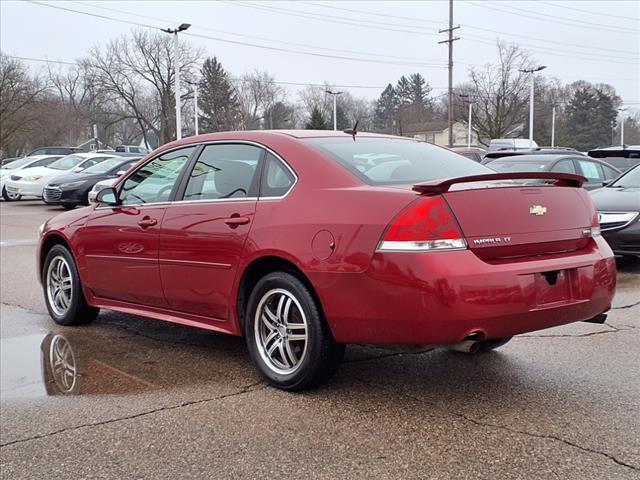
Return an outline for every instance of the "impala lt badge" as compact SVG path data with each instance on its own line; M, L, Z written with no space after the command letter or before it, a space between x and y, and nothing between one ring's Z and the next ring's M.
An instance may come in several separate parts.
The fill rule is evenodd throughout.
M483 245L497 245L506 243L510 243L512 239L508 236L503 237L494 237L474 239L473 241L474 245L478 246Z
M541 216L546 214L547 212L547 208L541 205L534 205L530 207L529 212L532 215Z

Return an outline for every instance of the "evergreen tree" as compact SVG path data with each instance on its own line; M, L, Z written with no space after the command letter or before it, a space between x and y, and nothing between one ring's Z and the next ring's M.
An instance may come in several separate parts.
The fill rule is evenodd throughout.
M395 90L397 97L399 105L406 105L412 103L412 88L410 82L404 75L400 77L397 83Z
M229 80L227 73L218 59L214 57L205 59L201 72L201 80L198 87L199 98L198 102L201 118L201 124L203 132L212 132L237 129L239 123L240 115L240 108L236 93Z
M391 84L387 86L376 103L374 115L374 129L382 131L392 133L393 123L398 106L399 101L395 90Z
M311 113L310 119L305 126L306 129L321 130L328 130L328 125L322 113L318 107L314 107Z
M611 96L596 88L582 87L577 89L567 106L563 143L582 151L586 151L601 145L608 145L611 141L611 123L616 117L616 113Z
M429 108L431 103L429 96L431 89L430 87L424 78L420 73L414 73L409 78L410 100L411 103L425 108L425 110Z

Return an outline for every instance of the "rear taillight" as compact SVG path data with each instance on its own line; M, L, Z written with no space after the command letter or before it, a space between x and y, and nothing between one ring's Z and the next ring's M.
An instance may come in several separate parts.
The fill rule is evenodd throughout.
M467 249L467 245L459 226L451 211L441 196L423 197L413 202L391 222L378 246L378 250L389 251L422 251Z
M599 216L596 210L595 205L593 201L589 195L586 196L588 202L589 202L591 218L592 218L590 230L587 236L594 237L601 235Z

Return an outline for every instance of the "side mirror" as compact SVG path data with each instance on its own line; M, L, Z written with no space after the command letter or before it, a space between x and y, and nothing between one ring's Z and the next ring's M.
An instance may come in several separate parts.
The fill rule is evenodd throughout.
M602 182L602 186L605 187L609 185L614 181L612 180L606 180Z
M104 189L100 190L96 197L96 202L104 204L111 206L116 206L120 205L120 200L117 193L116 189L112 187L105 187Z
M116 173L117 178L118 177L119 177L126 173L127 170L121 170Z

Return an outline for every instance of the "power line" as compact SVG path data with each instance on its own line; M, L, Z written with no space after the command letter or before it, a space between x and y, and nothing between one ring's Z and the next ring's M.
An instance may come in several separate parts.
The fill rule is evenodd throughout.
M319 47L314 45L292 42L278 40L259 36L243 34L221 30L213 29L192 24L190 28L201 30L235 36L271 42L285 45L289 45L326 51L332 51L342 53L346 53L376 57L409 60L419 62L424 62L429 60L413 57L407 57L396 55L387 55L375 53L341 49L337 49L326 47ZM175 21L151 16L143 15L129 11L80 2L74 1L73 3L86 7L94 8L153 20L168 23L175 23Z
M640 21L639 17L622 16L592 11L578 8L574 7L569 7L556 3L548 1L541 0L537 0L538 3L542 3L546 4L551 5L558 8L563 8L567 10L574 11L591 14L596 16L603 17L608 17L630 21Z
M394 28L389 28L378 26L382 22L373 22L365 20L357 20L339 21L335 18L343 18L314 13L304 12L282 8L252 4L238 1L234 1L222 0L232 5L285 15L333 23L341 23L377 30L385 30L407 34L424 35L433 35L422 31L416 31L419 26L392 24L386 23L383 25L392 25L402 29ZM568 56L585 55L585 52L579 52L560 49L544 50L544 47L521 43L521 45L527 47L528 50L549 55L566 57ZM575 58L591 61L599 61L609 63L619 63L636 65L636 63L615 61L610 58L617 58L621 60L635 60L635 58L623 57L613 57L607 54L598 54L590 53L588 57L577 57ZM474 42L481 43L495 40L492 38L473 35L466 36L473 39Z
M328 85L339 88L364 89L372 89L381 90L387 87L385 86L363 85L350 85L318 83L293 82L279 81L273 81L274 84L292 86L303 86L320 87L324 88ZM29 57L13 55L3 54L4 57L27 61L36 62L59 64L63 65L78 66L81 64L76 62ZM229 79L238 82L244 81L244 79L240 77L234 77L230 76ZM436 90L447 88L445 87L429 87Z
M435 68L445 68L447 67L421 62L399 62L335 55L325 54L313 52L306 52L298 50L255 44L253 43L226 39L193 33L183 32L182 35L232 44L246 46L268 50L303 55L318 57L370 63L406 66L417 66ZM109 16L86 12L50 4L40 2L33 0L27 0L33 4L43 6L98 18L104 19L127 24L149 28L156 30L160 27L127 20L114 18Z
M569 26L582 28L584 26L591 28L593 30L598 30L616 33L628 33L637 35L637 30L630 29L622 27L608 26L604 26L600 24L594 24L590 22L577 21L572 23L556 19L559 17L545 16L532 11L515 7L503 5L499 7L486 4L491 0L485 0L481 3L475 3L470 0L464 0L470 5L478 7L485 8L500 12L532 19ZM504 9L509 8L527 13L519 13Z
M416 22L421 22L437 24L441 24L441 22L417 17L412 17L384 14L354 9L339 7L332 5L326 5L308 1L302 1L302 3L319 7L329 9L373 16L406 20ZM557 45L557 41L519 34L515 34L486 28L478 27L467 24L461 24L462 27L474 30L484 31L519 38L523 38L539 42L550 43ZM593 46L589 46L573 43L568 43L563 41L562 45L592 50L599 50L636 55L639 52L625 51L616 49Z

